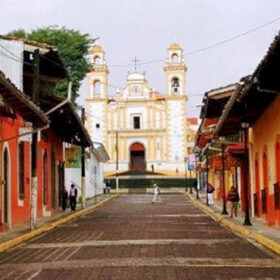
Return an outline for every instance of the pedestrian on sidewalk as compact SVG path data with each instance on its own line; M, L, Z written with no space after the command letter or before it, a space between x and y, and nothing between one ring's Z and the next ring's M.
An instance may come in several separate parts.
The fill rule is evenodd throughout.
M68 199L68 193L65 186L64 185L62 192L62 210L65 211L67 207Z
M208 182L207 188L207 192L208 204L209 206L213 206L214 204L213 196L214 194L215 188L209 183Z
M161 202L161 199L159 195L160 195L160 188L156 185L158 184L155 184L153 185L154 189L154 194L152 204L156 203L157 202Z
M75 211L76 210L76 206L77 200L78 191L74 184L71 184L70 193L69 191L69 196L71 211Z
M112 181L108 180L107 185L107 194L110 194L111 190L111 182Z
M233 218L233 214L236 218L237 216L238 204L240 199L239 196L238 192L236 188L237 187L232 186L228 194L227 199L230 203L230 217Z

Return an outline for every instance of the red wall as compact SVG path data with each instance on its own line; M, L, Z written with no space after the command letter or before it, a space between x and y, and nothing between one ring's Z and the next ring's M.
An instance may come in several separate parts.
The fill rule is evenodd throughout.
M18 170L18 147L19 139L15 138L4 143L0 144L1 151L3 152L4 147L8 147L10 163L10 197L11 226L18 224L29 224L30 218L30 194L32 178L31 177L31 142L24 142L24 160L25 196L19 204ZM43 216L43 154L45 150L47 153L47 179L48 199L46 209L48 211L54 211L51 208L51 148L54 152L56 165L55 169L57 173L57 166L63 159L63 145L61 140L57 138L51 130L44 131L44 133L47 137L38 142L37 157L37 178L38 182L37 205L37 217L39 218ZM24 122L18 115L16 119L6 118L1 118L1 139L5 139L19 135L19 128L24 126ZM3 223L3 193L0 194L0 205L1 213L0 222ZM56 178L56 189L58 186Z
M13 140L8 141L1 145L2 152L4 147L8 147L10 164L10 207L9 211L11 211L11 225L25 223L30 220L30 186L31 182L30 173L30 159L31 149L30 142L24 142L24 161L25 193L25 197L21 200L22 206L19 205L19 198L18 175L18 138L14 138ZM5 139L11 137L13 137L19 134L19 128L24 126L23 120L19 116L15 119L7 118L1 118L1 139ZM1 203L0 201L1 209L1 214L3 214L3 194L1 194ZM1 216L1 223L3 220L3 216Z
M44 132L47 136L47 140L43 139L38 142L37 167L38 186L37 203L37 216L42 218L43 214L43 156L45 151L47 154L47 198L46 211L53 211L51 204L51 184L52 180L51 175L51 154L52 148L55 156L56 168L55 166L56 174L56 183L57 181L57 165L63 161L63 145L61 140L57 136L56 138L55 134L50 130Z

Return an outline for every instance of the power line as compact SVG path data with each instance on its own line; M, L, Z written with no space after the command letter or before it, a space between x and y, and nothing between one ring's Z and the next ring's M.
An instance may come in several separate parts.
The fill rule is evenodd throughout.
M280 20L280 17L274 19L256 27L239 34L217 42L210 45L193 50L188 52L184 54L184 57L187 56L205 51L230 42L240 38L246 36L274 23ZM139 63L139 65L144 65L157 63L166 61L164 60L166 59L158 59L149 61ZM107 66L114 67L125 67L132 66L132 64L110 64Z

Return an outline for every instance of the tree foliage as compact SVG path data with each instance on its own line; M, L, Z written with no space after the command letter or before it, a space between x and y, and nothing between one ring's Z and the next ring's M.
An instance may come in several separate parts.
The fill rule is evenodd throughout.
M74 102L78 95L78 91L80 87L81 83L89 69L90 64L86 58L90 45L95 41L87 34L83 34L79 31L68 29L65 27L52 26L48 26L31 30L30 32L25 31L24 29L20 29L12 31L7 35L13 36L19 38L30 40L48 44L56 47L58 50L69 72L72 82L72 97ZM55 93L59 95L63 95L67 94L67 81L62 81L58 83L55 89Z

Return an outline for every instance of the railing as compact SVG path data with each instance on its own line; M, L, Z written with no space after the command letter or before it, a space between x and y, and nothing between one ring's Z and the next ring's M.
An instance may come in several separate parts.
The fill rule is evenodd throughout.
M225 137L226 140L229 141L241 143L243 142L242 137L242 133L238 132L238 133L231 135Z
M254 210L255 216L258 216L259 214L258 198L258 194L256 193L253 195L254 199Z
M280 208L280 193L279 182L278 182L274 184L274 200L275 210L279 210Z
M261 190L261 194L262 208L262 213L266 214L267 212L267 188L265 188Z

